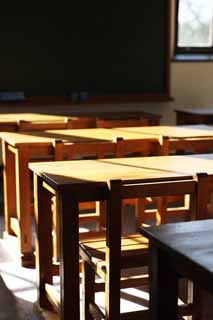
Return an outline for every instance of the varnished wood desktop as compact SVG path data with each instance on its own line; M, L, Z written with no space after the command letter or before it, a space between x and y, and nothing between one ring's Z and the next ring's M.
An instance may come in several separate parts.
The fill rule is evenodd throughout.
M150 318L152 320L170 319L174 320L178 319L178 307L177 303L178 297L177 292L178 282L178 278L182 276L192 280L195 284L213 294L213 253L212 249L213 245L213 220L205 220L203 221L196 221L164 225L159 227L141 228L141 234L149 239L150 253L150 307L151 311ZM195 303L194 307L197 320L202 318L202 310ZM198 305L202 301L197 301Z
M46 120L50 121L55 120L60 120L65 117L72 118L77 121L81 122L85 122L85 127L96 127L96 121L99 119L123 119L121 120L130 119L146 119L149 125L159 125L162 115L149 113L142 110L137 110L131 109L131 111L125 110L119 110L107 111L106 110L98 111L97 108L94 112L92 107L87 109L84 105L79 105L79 110L73 110L71 105L56 104L48 105L43 104L35 105L31 104L27 105L23 104L13 105L0 105L0 119L4 119L8 120L15 122L18 120L31 121Z
M14 132L19 131L26 131L52 129L61 129L78 128L95 127L95 121L90 118L81 117L73 116L68 117L63 115L59 115L40 113L26 113L6 113L0 114L0 131Z

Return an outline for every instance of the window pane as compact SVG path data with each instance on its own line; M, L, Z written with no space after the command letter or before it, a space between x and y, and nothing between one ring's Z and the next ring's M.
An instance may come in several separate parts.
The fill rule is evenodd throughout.
M178 47L213 47L213 31L212 33L213 25L213 0L179 0L178 25Z

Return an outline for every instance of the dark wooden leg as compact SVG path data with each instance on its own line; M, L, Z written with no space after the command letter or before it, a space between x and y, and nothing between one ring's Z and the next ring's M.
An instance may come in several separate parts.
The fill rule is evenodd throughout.
M156 222L157 225L164 224L167 222L167 211L168 197L163 196L161 197L157 197L156 199L157 205Z
M8 149L8 144L2 140L2 142L3 167L4 199L4 207L5 229L5 236L10 235L14 235L14 233L12 229L10 224L10 220L12 217L16 217L16 193L15 184L16 186L15 179L15 156L13 152Z
M169 258L162 251L150 244L150 259L151 257L150 266L150 319L153 320L165 320L163 319L178 320L178 306L177 302L178 296L178 278L176 272L172 270Z
M94 302L95 296L95 275L94 271L86 261L84 261L82 265L83 268L82 273L82 289L83 293L82 300L82 320L91 320L93 319L89 311L89 303Z
M59 192L59 205L60 225L59 229L60 237L60 288L61 300L60 319L65 320L69 319L76 320L80 320L80 307L79 284L79 233L78 202L75 197L75 193L70 190L63 190Z
M116 181L110 184L110 198L108 203L107 201L107 206L106 233L106 251L105 255L106 263L105 291L105 318L108 320L121 319L120 310L120 292L121 262L120 257L121 245L122 223L121 219L122 212L121 187L121 181Z
M106 201L98 201L100 202L96 202L96 212L99 213L99 230L102 231L100 230L105 230L106 228Z
M30 266L34 265L34 258L32 246L32 234L31 225L30 202L30 173L28 168L29 162L29 151L27 145L24 144L19 146L16 155L16 192L17 210L17 214L19 225L20 232L19 237L20 249L21 253L22 265L25 266Z
M38 289L38 299L39 305L43 308L47 309L51 309L51 305L47 299L45 292L45 283L52 284L52 234L52 223L51 200L52 194L42 186L42 182L41 178L34 174L34 190L35 212L36 234L36 268L38 277L38 281L37 285Z
M192 320L198 320L203 319L203 303L205 298L203 290L199 287L197 285L193 284L193 309Z
M208 218L208 209L207 211L208 200L211 193L210 192L208 188L209 183L212 183L212 178L205 174L197 174L197 182L198 180L197 187L197 210L195 218L199 220Z

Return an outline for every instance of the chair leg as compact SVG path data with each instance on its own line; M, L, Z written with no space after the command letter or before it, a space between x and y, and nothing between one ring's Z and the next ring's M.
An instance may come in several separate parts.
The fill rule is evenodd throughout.
M145 221L145 215L146 217L145 210L145 200L144 198L140 198L135 200L135 208L136 224L136 230L138 230Z
M162 197L157 197L156 199L157 205L156 222L157 225L163 224L167 223L167 211L168 197L164 196Z
M83 261L82 266L82 320L92 320L93 318L91 314L90 315L89 305L90 303L94 303L95 299L95 275L94 271L89 264L85 261Z
M99 231L104 230L105 230L106 226L106 201L99 201L101 202L96 202L96 212L99 213Z

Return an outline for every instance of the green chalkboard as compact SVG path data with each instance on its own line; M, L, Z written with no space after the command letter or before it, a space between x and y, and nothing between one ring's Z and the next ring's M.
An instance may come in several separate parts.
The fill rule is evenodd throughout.
M124 0L115 2L103 1L74 1L70 4L72 9L60 8L55 12L44 15L19 15L7 16L1 15L0 20L0 91L23 91L27 95L63 95L84 92L86 96L101 96L150 95L169 96L168 33L168 1L164 0L134 1Z

